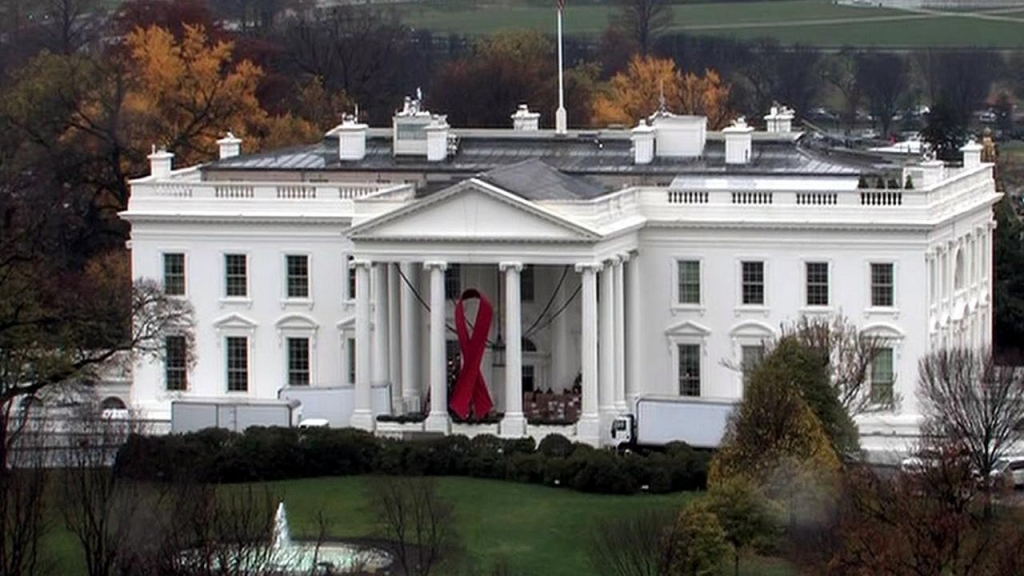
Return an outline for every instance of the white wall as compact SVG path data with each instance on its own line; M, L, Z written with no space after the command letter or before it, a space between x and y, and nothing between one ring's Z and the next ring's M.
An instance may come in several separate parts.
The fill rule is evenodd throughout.
M895 233L878 231L711 229L693 227L677 229L645 229L640 236L640 273L644 281L641 380L645 393L678 394L678 369L674 361L674 342L665 332L677 327L678 338L703 343L702 395L714 397L739 397L743 391L740 373L722 363L739 364L740 342L746 337L755 345L763 328L777 334L780 325L795 321L801 313L814 313L805 306L805 261L826 261L830 263L830 312L841 313L862 328L889 328L885 335L903 333L903 337L896 340L896 392L904 398L899 411L916 413L916 401L913 391L917 360L927 349L924 252L927 238L921 233ZM700 307L686 308L675 305L676 259L699 259L702 264L702 302ZM871 311L870 306L870 262L894 262L896 305L892 311ZM740 264L741 260L764 260L766 306L762 309L747 309L740 306Z
M311 318L317 326L311 332L311 381L313 385L338 385L344 383L340 368L341 338L337 324L351 314L343 306L342 294L345 278L345 241L336 225L256 225L176 223L166 224L135 223L132 232L133 276L163 279L163 252L180 252L186 255L186 295L195 308L196 363L189 373L189 391L183 392L166 392L163 363L146 363L136 368L132 397L133 403L152 413L169 413L170 400L179 396L205 397L225 395L255 398L275 398L279 389L287 383L287 332L280 329L277 323L287 316L302 315ZM236 334L250 337L249 388L247 393L227 393L224 337ZM295 303L285 300L285 255L290 253L310 255L311 299L307 302ZM243 301L229 301L224 298L224 256L227 252L248 254L249 298ZM215 323L234 314L256 323L253 328L218 328ZM308 333L300 328L294 335L301 336Z

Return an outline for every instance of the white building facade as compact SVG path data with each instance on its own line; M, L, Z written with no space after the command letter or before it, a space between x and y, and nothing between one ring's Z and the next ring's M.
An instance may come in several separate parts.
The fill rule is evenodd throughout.
M307 417L331 411L334 423L374 430L487 431L509 436L540 435L552 430L596 445L607 440L610 421L641 395L741 398L743 390L741 367L786 325L808 315L842 314L886 344L872 371L873 394L900 398L896 406L858 419L866 447L882 450L915 434L920 416L914 391L918 359L942 345L988 346L992 321L992 206L997 200L991 165L980 162L980 146L967 145L962 168L931 161L908 167L882 167L903 185L896 189L863 188L862 174L880 167L849 164L804 146L785 108L766 117L771 132L757 132L741 121L721 132L708 132L705 119L660 113L631 130L554 134L514 115L516 130L455 130L441 118L407 105L390 129L371 129L350 120L330 132L321 145L239 156L237 139L222 140L222 158L207 165L171 170L169 153L154 153L152 175L135 181L125 219L131 222L133 274L162 279L167 290L193 302L197 319L195 356L189 359L171 337L166 360L136 366L130 402L153 418L167 418L174 399L273 399L298 389L325 392L303 408ZM460 348L452 328L454 302L465 288L476 288L492 300L495 316L481 370L502 419L497 425L454 424L448 412L449 364ZM559 427L534 413L537 394L557 405ZM378 416L425 412L425 421L400 424Z

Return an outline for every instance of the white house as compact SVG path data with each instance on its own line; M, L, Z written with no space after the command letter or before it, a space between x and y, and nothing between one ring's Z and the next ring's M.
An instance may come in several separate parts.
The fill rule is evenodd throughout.
M409 101L389 129L373 129L348 119L315 145L241 156L233 136L221 141L221 159L201 166L171 169L172 153L154 152L151 175L133 182L130 206L122 215L130 224L134 276L162 278L167 291L192 300L197 314L196 359L184 359L179 340L169 338L166 362L136 366L130 402L155 418L167 418L171 401L180 398L271 399L284 390L324 388L317 402L306 402L306 415L333 410L348 425L386 431L395 424L374 419L379 414L427 411L420 429L449 431L447 360L460 349L451 327L454 300L464 288L476 287L494 303L495 316L481 369L503 420L495 429L508 436L539 433L526 419L540 410L529 391L539 391L559 418L576 421L562 432L595 445L608 437L608 423L640 394L740 398L744 384L736 366L760 353L762 343L801 315L846 314L866 333L881 335L888 345L871 372L876 393L901 396L899 407L860 419L865 446L879 449L916 432L920 417L914 391L918 358L937 347L954 344L986 345L991 335L993 205L998 199L990 165L981 162L979 145L968 144L962 168L931 161L908 167L874 166L813 149L791 126L792 111L774 108L762 133L740 121L720 132L708 131L706 118L658 112L632 130L570 131L566 136L537 128L537 115L521 107L507 129L456 129ZM883 173L913 187L894 189L858 188L861 173Z

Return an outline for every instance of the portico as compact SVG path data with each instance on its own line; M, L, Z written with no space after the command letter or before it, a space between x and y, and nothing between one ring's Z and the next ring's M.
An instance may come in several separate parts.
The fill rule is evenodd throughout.
M638 275L629 264L636 240L626 235L609 239L488 182L474 178L357 224L347 234L354 246L350 265L355 276L355 408L352 425L369 430L376 429L375 417L370 406L370 387L386 382L391 386L394 411L425 412L424 431L449 432L452 424L448 411L451 310L462 289L478 287L494 304L495 319L489 335L487 385L502 417L499 427L501 436L520 437L529 433L523 405L524 331L531 346L537 338L550 361L546 367L547 388L580 393L580 412L574 435L581 441L598 444L611 418L627 406L627 368L639 347L629 348L625 320L634 314L639 299L626 295L627 278L638 287ZM524 315L523 270L530 271L528 318ZM539 377L531 366L531 382ZM471 324L476 312L466 312Z

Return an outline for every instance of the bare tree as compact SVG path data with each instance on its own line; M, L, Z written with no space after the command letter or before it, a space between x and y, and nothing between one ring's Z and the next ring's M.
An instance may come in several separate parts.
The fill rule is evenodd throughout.
M71 54L77 51L89 41L88 34L91 26L95 26L103 20L98 0L47 0L43 9L43 14L49 22L46 30L51 38L55 48L64 54Z
M952 443L966 451L975 470L983 478L988 478L998 460L1024 438L1024 372L1020 367L997 364L991 351L957 348L938 350L919 361L918 390L927 433Z
M434 479L427 477L386 477L372 480L370 491L370 502L377 519L380 536L393 543L393 557L405 575L427 576L446 562L452 560L458 550L458 538L454 528L455 520L454 506L438 493Z
M626 516L614 518L602 523L591 530L587 550L589 563L596 573L609 576L667 576L672 565L675 548L667 544L674 541L674 531L677 525L675 512L671 510L646 510Z
M783 336L792 335L803 345L820 352L829 365L830 379L840 403L851 417L873 411L890 409L899 403L900 398L895 394L872 394L871 372L874 361L885 343L883 337L863 333L843 315L835 315L831 317L804 317L793 324L783 327Z
M0 573L13 576L39 574L47 568L41 559L40 550L41 540L49 530L50 524L47 520L47 487L51 477L46 461L49 435L45 433L41 419L33 419L31 424L21 424L25 433L8 459L7 466L0 468ZM17 416L23 420L27 420L27 414L23 413Z
M673 13L670 3L666 0L618 0L618 8L613 17L612 25L621 29L626 37L633 41L640 54L645 56L650 52L655 40L672 25Z
M840 116L843 127L847 134L851 130L856 118L856 111L863 97L863 88L858 81L857 64L859 54L854 48L844 47L838 53L827 56L822 69L822 73L825 79L829 83L841 94L844 104L840 112ZM802 113L808 113L805 109Z
M858 55L856 60L857 76L857 83L861 86L869 104L869 110L881 127L883 138L889 135L893 117L897 111L899 103L909 88L909 65L904 56L895 53L865 52Z
M89 576L107 576L124 571L130 564L130 556L121 557L125 550L124 544L133 530L138 528L133 521L143 508L142 485L113 474L110 468L118 450L131 434L141 432L137 420L115 416L104 412L97 402L82 402L66 422L67 443L62 452L65 467L62 488L61 508L66 528L79 540Z

